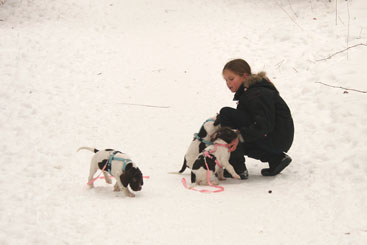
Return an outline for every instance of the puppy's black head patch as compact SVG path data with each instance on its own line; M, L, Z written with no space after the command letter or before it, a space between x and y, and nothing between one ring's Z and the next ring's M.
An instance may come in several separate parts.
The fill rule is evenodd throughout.
M238 134L232 129L228 127L223 127L219 129L218 129L214 135L214 138L212 138L212 141L214 141L218 139L222 139L223 140L227 143L231 143L234 139L238 137Z
M204 127L205 126L202 126L199 131L198 136L201 138L205 138L207 135L208 134Z
M143 177L142 173L139 168L131 167L129 168L127 167L124 172L120 177L120 179L124 187L126 187L130 184L130 188L134 191L139 191L142 189L143 181Z

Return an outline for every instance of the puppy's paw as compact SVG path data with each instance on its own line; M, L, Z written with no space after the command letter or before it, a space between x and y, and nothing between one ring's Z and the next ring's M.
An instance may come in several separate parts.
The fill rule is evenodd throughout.
M131 192L130 192L128 188L125 188L124 191L126 196L131 197L135 197L135 194Z
M215 180L216 181L212 181L211 184L216 185L220 184L219 183L219 181Z
M117 192L121 191L121 190L118 185L115 185L114 187L114 191Z
M234 176L233 174L233 178L237 179L238 180L242 179L241 178L239 175L235 174Z
M112 181L108 173L104 171L103 172L104 178L106 183L108 184L112 184Z
M130 192L128 194L129 197L135 197L135 194Z

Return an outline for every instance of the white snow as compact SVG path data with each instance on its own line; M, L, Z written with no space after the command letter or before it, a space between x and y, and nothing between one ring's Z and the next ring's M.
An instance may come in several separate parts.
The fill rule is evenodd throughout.
M367 3L363 0L338 0L337 11L335 1L319 0L201 0L120 1L116 0L7 0L0 8L0 171L0 244L283 244L367 244L367 94L326 85L367 91L366 75L367 47ZM224 106L236 107L221 75L223 64L234 58L245 58L255 72L265 70L291 108L295 123L295 141L289 153L293 159L291 165L276 177L262 177L259 171L267 165L253 159L247 159L250 178L244 181L228 180L221 182L225 192L204 194L185 189L180 182L182 177L189 179L189 170L180 176L167 174L180 169L188 145L204 120L215 114ZM91 191L86 186L91 152L75 152L81 146L118 149L129 154L147 176L142 190L133 199L112 191L113 187L99 180ZM363 44L342 52L338 52L357 44Z

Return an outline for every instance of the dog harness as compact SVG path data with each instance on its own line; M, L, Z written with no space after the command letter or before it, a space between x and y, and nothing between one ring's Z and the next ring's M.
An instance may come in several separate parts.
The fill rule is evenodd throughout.
M99 178L104 179L104 177L100 177L100 176L103 172L104 171L108 171L109 175L110 174L112 178L113 177L111 173L111 163L113 160L122 161L123 163L123 165L122 170L125 171L126 167L126 166L128 163L132 163L132 160L124 158L119 158L114 156L118 153L122 153L118 151L113 151L115 152L111 153L108 161L103 167L101 170L101 171L98 176L94 178L86 184L91 185ZM149 176L144 176L144 178L149 178Z
M208 151L203 151L204 160L207 167L206 158L213 159L214 157L214 161L217 166L221 168L223 168L223 167L215 157L212 153L211 155L212 152Z
M198 133L195 133L194 136L194 138L200 141L201 142L202 142L208 146L209 145L213 145L213 142L205 140L198 135Z
M122 161L123 163L122 171L125 171L126 167L126 166L128 163L132 163L132 160L130 159L116 157L114 156L118 153L122 153L118 151L116 151L111 154L110 155L107 165L106 171L107 170L111 175L111 164L113 160L118 161Z
M201 142L202 142L208 146L209 145L213 145L213 142L205 140L204 139L200 137L198 133L195 133L194 136L194 138L200 141ZM205 123L210 122L214 122L215 120L211 118L210 118L206 120L202 125L200 129L204 126Z

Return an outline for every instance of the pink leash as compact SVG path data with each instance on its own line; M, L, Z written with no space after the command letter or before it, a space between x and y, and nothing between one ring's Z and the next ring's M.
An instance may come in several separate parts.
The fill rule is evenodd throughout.
M98 175L98 176L92 179L92 180L87 183L90 187L96 180L100 178L102 179L105 177L100 177L100 176L103 172L107 166L107 162L104 167L103 167L101 171Z
M182 182L184 187L187 189L200 192L203 193L213 193L220 192L224 191L224 187L217 185L213 185L210 181L210 171L206 161L206 158L203 159L205 159L205 163L207 170L207 175L208 185L212 187L217 188L217 190L211 191L212 190L200 189L196 189L193 187L188 187L185 178L182 178L181 182ZM206 157L212 158L213 157L209 154L216 151L217 150L217 146L222 146L228 148L229 153L230 152L232 152L236 149L239 142L238 138L237 138L229 144L215 144L215 146L214 150L210 152L204 151L203 154ZM219 167L223 168L217 159L215 162Z
M207 178L209 186L216 188L218 189L213 191L209 190L203 189L200 190L193 187L188 187L185 178L181 178L183 179L181 180L185 188L190 190L197 191L203 193L213 193L220 192L224 191L224 187L217 185L213 185L210 181L210 171L206 161L205 159L205 164L207 168Z
M100 176L103 172L106 167L107 167L107 163L102 169L100 173L99 173L97 177L94 178L86 184L91 185L98 179L105 179L104 175L103 177L100 177ZM148 179L150 179L150 176L143 176L143 178ZM114 178L112 175L110 176L113 178Z

